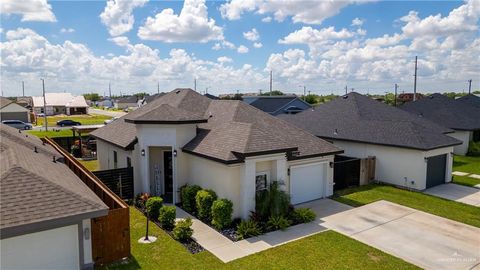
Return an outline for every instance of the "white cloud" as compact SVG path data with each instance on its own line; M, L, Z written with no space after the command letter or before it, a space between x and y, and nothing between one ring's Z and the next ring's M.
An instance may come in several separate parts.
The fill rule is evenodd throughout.
M233 59L225 56L220 56L222 57L218 57L217 60L218 62L223 63L228 63L233 62Z
M366 42L367 45L376 46L384 46L395 45L399 43L403 38L403 36L397 33L396 33L392 36L390 36L386 34L384 36L377 38L375 38L367 39Z
M331 17L339 13L342 8L353 3L360 3L367 2L362 0L358 1L294 1L262 0L233 0L220 6L220 11L223 18L230 20L239 20L244 12L255 12L259 14L273 14L274 19L278 21L282 21L291 16L293 23L321 24L324 19Z
M104 11L100 15L101 20L104 25L106 25L111 36L118 36L130 31L133 27L134 21L134 17L132 14L134 8L138 7L142 7L148 0L108 0L105 7Z
M71 28L61 28L60 33L71 33L75 32L75 29Z
M256 42L252 45L256 48L260 48L263 47L263 44L260 42Z
M245 45L241 45L237 48L237 52L241 54L244 54L249 52L249 51L248 47L244 46Z
M335 31L334 27L323 28L319 30L313 28L309 26L305 27L304 25L301 29L291 33L287 36L280 40L279 39L279 43L284 44L314 44L323 43L338 39L345 39L353 37L356 34L344 28L339 31Z
M271 22L272 21L272 17L268 16L261 19L263 20L260 21L267 23Z
M223 40L220 42L215 43L213 47L212 48L213 50L228 49L236 49L236 46L232 43L226 40Z
M207 8L205 4L205 0L186 0L180 14L176 15L172 8L164 9L153 18L149 16L146 20L144 25L139 28L138 35L141 39L148 40L154 40L163 41L168 43L181 42L197 42L204 43L213 40L223 40L223 29L215 24L215 20L208 17Z
M124 36L119 36L117 37L109 38L108 40L113 42L117 45L121 47L124 47L130 44L130 42L128 38Z
M362 26L364 22L365 21L361 19L357 17L358 18L353 19L351 25L352 26Z
M47 3L47 0L31 0L27 1L13 0L2 0L0 3L0 10L2 14L14 14L21 15L22 17L21 21L34 21L51 22L55 22L56 18L53 12L52 13L51 5Z
M257 41L260 37L258 32L255 27L251 30L246 32L243 32L243 37L248 40L251 41Z

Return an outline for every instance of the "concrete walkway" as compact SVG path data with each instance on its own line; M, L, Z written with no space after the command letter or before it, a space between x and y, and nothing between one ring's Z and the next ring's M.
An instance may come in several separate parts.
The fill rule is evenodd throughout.
M328 199L324 199L300 205L297 207L309 207L317 213L316 221L305 224L301 224L293 226L284 231L278 231L272 232L259 236L236 242L232 241L199 220L177 207L177 218L182 218L191 217L193 222L192 228L194 232L192 237L203 247L225 263L240 258L293 241L327 230L322 224L325 217L345 211L349 210L353 207Z
M480 229L472 226L433 215L410 208L386 201L378 201L361 207L329 216L324 219L323 226L343 234L426 269L476 269L480 264Z
M433 187L426 190L424 192L431 195L463 203L468 204L475 206L480 207L480 189L460 185L451 183L447 183L449 184L444 184Z

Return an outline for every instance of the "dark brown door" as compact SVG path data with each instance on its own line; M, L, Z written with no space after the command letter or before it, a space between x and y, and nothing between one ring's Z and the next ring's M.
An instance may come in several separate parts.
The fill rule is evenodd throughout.
M173 186L172 165L172 152L170 151L165 151L163 155L164 165L164 174L165 194L165 198L164 198L166 202L172 202L173 197Z

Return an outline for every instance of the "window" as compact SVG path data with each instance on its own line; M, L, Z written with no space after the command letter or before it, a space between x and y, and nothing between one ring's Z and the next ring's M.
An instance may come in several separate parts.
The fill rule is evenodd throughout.
M269 174L268 172L258 172L256 175L256 191L259 191L267 189Z
M131 158L129 157L126 158L127 163L127 167L130 168L131 166Z
M118 161L117 152L115 151L113 151L113 161L114 159L113 164L114 169L116 169L118 165Z

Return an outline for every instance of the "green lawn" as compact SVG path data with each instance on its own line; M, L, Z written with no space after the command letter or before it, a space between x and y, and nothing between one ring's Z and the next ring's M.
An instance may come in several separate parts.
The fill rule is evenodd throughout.
M83 125L88 125L103 124L105 119L110 119L113 117L109 116L94 114L89 114L87 115L80 115L68 116L64 115L60 116L48 116L47 118L47 122L50 127L56 126L56 121L67 119L80 122ZM44 122L44 118L42 117L38 117L36 125L38 125L43 126Z
M474 226L480 227L480 208L473 206L433 196L418 192L409 191L386 185L369 184L364 186L352 188L340 191L335 194L334 199L340 202L348 204L356 207L380 200L385 200L423 211L429 213Z
M394 257L376 249L333 231L328 231L255 254L225 264L210 253L206 251L193 255L187 251L184 247L151 222L150 229L150 234L159 237L155 243L146 245L136 242L144 235L145 225L145 218L135 209L131 207L130 216L132 256L128 262L116 263L99 269L418 269L418 268L398 258Z
M476 174L480 174L480 157L466 156L454 156L453 171L458 171ZM453 175L453 182L459 184L469 186L474 186L480 183L480 179L478 179L466 176L457 176Z
M56 137L72 137L72 133L73 134L71 129L63 129L55 131L54 131L49 128L49 131L37 130L30 130L26 132L29 134L31 134L36 136L40 138L49 137L51 138Z
M99 170L99 165L98 160L87 160L89 161L82 160L78 160L80 163L90 171L95 171Z

